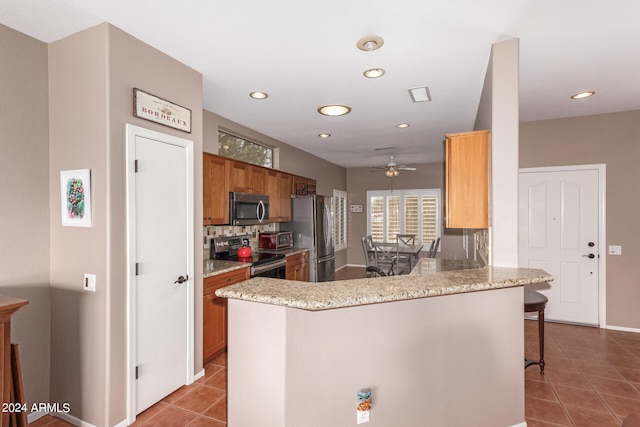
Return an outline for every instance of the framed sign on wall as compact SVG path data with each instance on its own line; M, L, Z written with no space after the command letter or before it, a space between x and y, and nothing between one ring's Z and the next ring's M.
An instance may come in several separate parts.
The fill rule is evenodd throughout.
M189 133L191 133L191 110L143 91L137 88L133 88L134 112L134 116L151 121Z

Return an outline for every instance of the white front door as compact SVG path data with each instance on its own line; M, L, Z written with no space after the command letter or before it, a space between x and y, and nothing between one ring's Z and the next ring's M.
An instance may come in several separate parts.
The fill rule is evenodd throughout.
M599 226L600 222L599 169L578 169L574 167L567 170L549 171L521 169L519 176L519 261L521 267L544 269L556 279L549 286L536 289L549 298L545 312L545 319L572 323L599 325L599 279L600 257Z
M129 174L129 236L131 272L130 279L130 359L132 380L130 414L138 414L183 385L191 383L193 379L193 341L192 336L193 320L193 204L192 153L191 142L128 125L128 161L133 169Z

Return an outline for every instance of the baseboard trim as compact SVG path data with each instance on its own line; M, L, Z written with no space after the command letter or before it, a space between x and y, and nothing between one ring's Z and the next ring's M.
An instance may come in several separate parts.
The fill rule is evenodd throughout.
M526 421L512 426L510 427L527 427L527 425Z
M205 369L203 368L202 370L194 375L194 379L193 380L194 382L205 376Z
M96 427L94 425L84 421L76 417L69 414L60 412L55 412L57 413L50 413L48 414L52 416L58 418L71 424L77 427Z
M640 329L636 328L623 327L619 326L606 325L602 327L605 329L619 331L625 332L640 333Z

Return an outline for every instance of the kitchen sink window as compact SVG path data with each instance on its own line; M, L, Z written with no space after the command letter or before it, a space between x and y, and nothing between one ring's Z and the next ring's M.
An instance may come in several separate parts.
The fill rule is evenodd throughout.
M273 168L274 149L269 147L223 131L218 131L218 155L249 163L265 167Z
M367 191L367 210L368 214L367 227L367 234L371 235L374 241L381 242L396 242L396 234L416 234L416 243L420 243L428 246L434 239L441 236L440 203L441 198L440 189L414 189L412 190L374 191Z
M339 190L333 190L333 237L335 250L347 249L347 193Z

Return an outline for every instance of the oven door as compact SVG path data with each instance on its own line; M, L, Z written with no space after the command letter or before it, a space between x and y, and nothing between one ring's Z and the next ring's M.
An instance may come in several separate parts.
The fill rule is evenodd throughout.
M286 260L282 259L277 261L263 264L251 267L251 277L265 277L282 279L286 279Z

